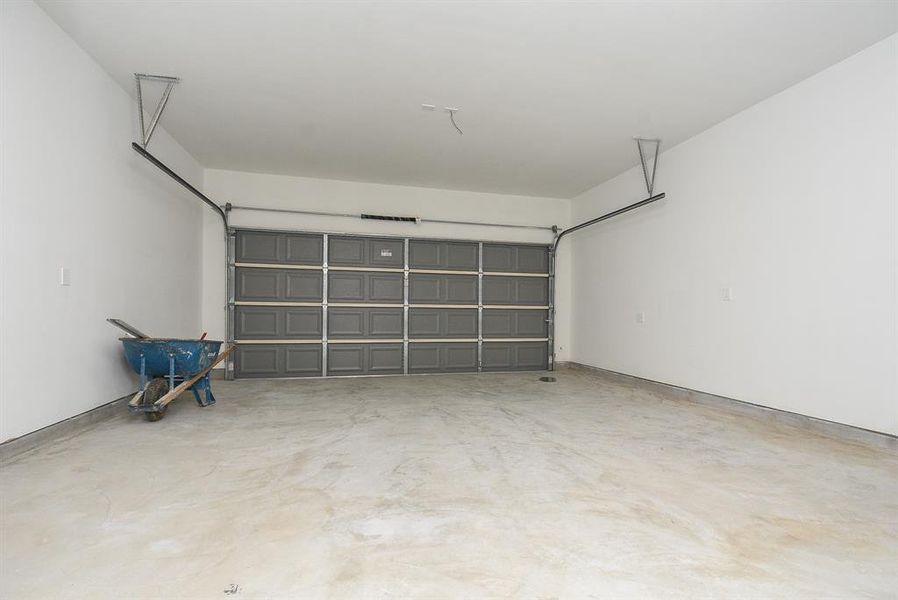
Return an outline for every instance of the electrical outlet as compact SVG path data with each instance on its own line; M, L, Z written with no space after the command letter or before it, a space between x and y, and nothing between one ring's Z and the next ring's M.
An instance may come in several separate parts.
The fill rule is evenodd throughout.
M71 286L70 279L70 269L66 267L60 267L60 286Z
M636 313L636 322L639 324L644 324L646 320L646 316L644 311L640 311Z

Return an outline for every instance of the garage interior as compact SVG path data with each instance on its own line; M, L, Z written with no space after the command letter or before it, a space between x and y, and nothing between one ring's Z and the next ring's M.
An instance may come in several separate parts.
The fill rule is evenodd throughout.
M0 598L898 598L898 3L886 0L779 2L364 2L4 0L0 10Z

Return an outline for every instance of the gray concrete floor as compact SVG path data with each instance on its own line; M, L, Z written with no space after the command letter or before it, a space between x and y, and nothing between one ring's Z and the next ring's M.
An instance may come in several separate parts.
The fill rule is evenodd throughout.
M537 374L472 375L304 381L215 382L219 405L201 410L185 395L159 424L121 417L20 457L2 467L2 543L0 547L0 595L4 598L463 598L653 598L896 597L898 593L898 457L895 452L827 438L798 428L675 399L642 384L624 383L584 371L561 371L555 384L539 383Z

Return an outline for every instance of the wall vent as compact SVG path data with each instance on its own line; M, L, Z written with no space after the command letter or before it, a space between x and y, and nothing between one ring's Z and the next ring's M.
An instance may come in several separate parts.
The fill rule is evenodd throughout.
M361 214L361 218L364 219L381 220L388 221L409 222L418 223L420 219L417 217L391 216L383 215Z

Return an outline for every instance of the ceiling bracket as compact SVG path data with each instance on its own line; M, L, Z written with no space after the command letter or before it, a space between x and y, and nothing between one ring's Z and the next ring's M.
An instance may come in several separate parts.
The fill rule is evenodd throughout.
M140 133L140 144L145 150L148 145L165 108L174 85L180 82L180 79L176 77L152 75L135 73L137 99ZM151 81L164 82L166 86L151 119L148 127L145 125L142 86L142 81Z
M660 151L661 139L649 139L637 137L633 139L636 141L648 196L652 197L658 158ZM651 169L648 168L648 160L651 159Z

